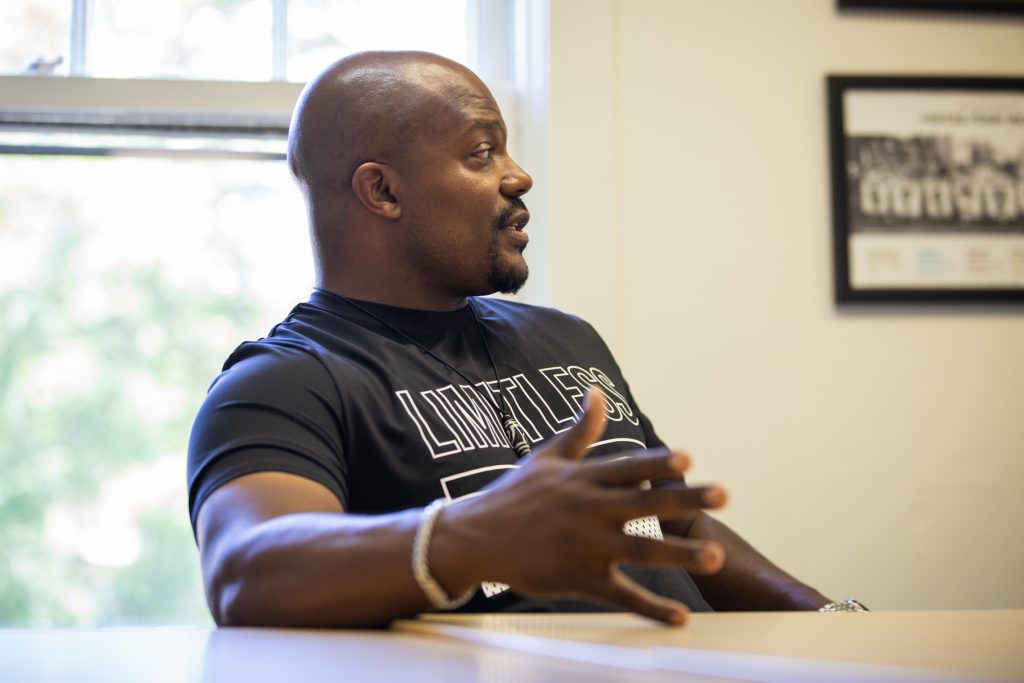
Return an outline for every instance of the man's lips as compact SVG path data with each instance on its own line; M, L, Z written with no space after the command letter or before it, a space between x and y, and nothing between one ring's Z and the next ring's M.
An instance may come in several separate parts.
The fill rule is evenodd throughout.
M523 231L530 218L530 213L526 210L522 210L515 213L506 221L502 227L514 230L515 231Z

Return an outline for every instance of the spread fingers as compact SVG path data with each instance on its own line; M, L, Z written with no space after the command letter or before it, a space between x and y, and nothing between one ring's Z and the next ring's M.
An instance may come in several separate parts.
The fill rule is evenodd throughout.
M616 560L624 563L657 566L670 566L683 568L692 573L699 574L712 574L721 569L725 559L724 551L718 543L706 541L699 541L668 536L661 540L632 536L623 534L622 539L616 544Z
M658 621L677 626L684 625L689 611L685 605L657 595L637 584L615 567L610 569L606 580L602 580L591 586L588 592L605 602L625 608L631 611Z
M606 509L615 520L626 520L646 516L655 515L666 518L682 517L701 509L716 509L724 506L728 497L725 489L716 485L688 486L642 489L618 489L605 491L607 505Z
M690 464L690 458L686 453L660 449L635 456L624 456L612 459L596 460L583 463L580 467L588 477L596 483L608 486L619 486L635 484L645 481L678 478L687 470Z

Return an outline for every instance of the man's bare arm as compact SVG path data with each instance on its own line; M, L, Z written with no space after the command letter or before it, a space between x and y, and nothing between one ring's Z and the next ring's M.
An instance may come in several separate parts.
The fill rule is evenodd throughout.
M239 477L214 491L203 505L196 523L208 603L216 622L221 625L306 626L382 625L390 618L417 613L429 605L411 577L408 552L419 521L418 510L378 516L346 515L332 492L312 480L286 473L264 472ZM358 590L368 584L375 586L372 590Z
M717 486L640 490L639 482L678 478L689 464L685 454L658 450L632 458L580 460L604 429L604 400L595 392L578 424L524 460L522 466L497 480L484 495L450 505L438 519L429 553L429 568L449 595L457 595L485 580L504 582L529 595L586 596L676 625L685 621L686 607L636 585L616 568L617 562L683 567L695 574L717 570L722 561L722 548L713 542L668 537L662 541L624 535L621 527L626 520L655 514L667 520L718 504L725 496ZM374 626L430 608L411 573L411 549L421 515L420 509L376 516L346 514L325 486L284 473L257 473L239 478L213 491L200 510L197 527L207 597L216 622L224 625Z
M694 574L693 578L704 597L713 608L720 611L770 611L815 610L830 602L829 598L779 568L723 523L698 510L692 516L662 521L666 532L692 539L716 542L725 550L725 561L719 572L702 575Z

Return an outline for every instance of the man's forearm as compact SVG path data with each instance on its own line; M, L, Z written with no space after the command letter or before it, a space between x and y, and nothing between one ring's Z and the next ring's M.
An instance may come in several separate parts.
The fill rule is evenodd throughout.
M277 517L254 526L204 558L210 606L218 625L310 626L380 626L399 616L413 615L430 607L414 579L411 568L411 549L420 517L419 509L384 515L366 516L337 513L299 513Z
M687 536L692 539L711 540L721 544L725 551L725 561L721 570L714 574L692 576L704 596L714 609L724 611L759 611L816 610L830 601L827 597L793 577L771 562L727 526L701 511L691 520L663 521L666 532Z

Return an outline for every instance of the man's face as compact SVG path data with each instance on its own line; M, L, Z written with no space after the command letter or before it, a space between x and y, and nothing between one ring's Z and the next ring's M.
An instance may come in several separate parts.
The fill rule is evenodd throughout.
M436 102L431 120L417 139L402 165L399 198L402 206L408 263L415 268L443 295L457 298L496 292L514 293L525 283L529 271L522 253L529 239L523 228L530 217L520 197L530 189L533 180L509 157L506 148L506 129L499 108L484 85L469 75L451 71L452 81L445 84L445 97Z

